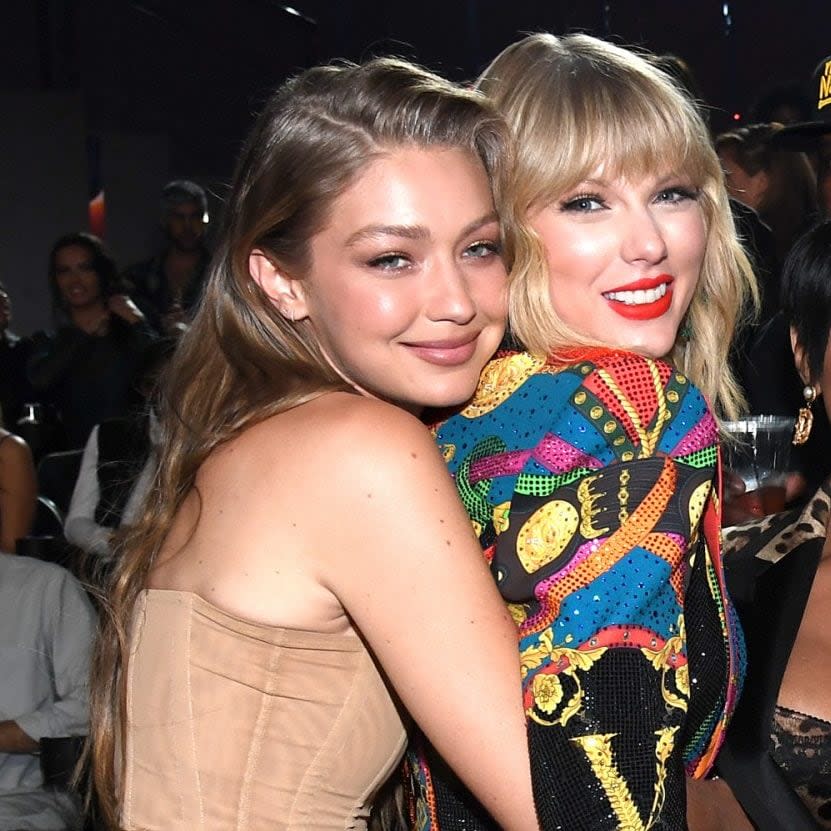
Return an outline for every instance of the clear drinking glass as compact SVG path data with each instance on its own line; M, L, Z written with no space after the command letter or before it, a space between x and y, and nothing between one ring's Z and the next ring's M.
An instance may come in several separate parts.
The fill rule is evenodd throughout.
M725 465L733 474L741 478L745 486L745 493L732 498L735 504L754 516L762 516L782 511L785 506L786 482L794 424L794 418L770 415L752 415L743 419L725 422L721 425L733 440L724 442L723 449Z

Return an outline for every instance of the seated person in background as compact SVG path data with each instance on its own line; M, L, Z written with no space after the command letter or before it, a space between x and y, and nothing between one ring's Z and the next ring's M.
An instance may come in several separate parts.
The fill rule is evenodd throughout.
M21 338L9 329L12 315L11 299L4 284L0 281L0 404L6 424L14 425L20 416L23 403L34 400L26 373L26 364L31 346L31 341L27 338Z
M147 315L154 327L166 334L180 334L192 315L193 308L201 294L210 255L205 243L208 219L207 198L203 188L190 180L173 180L163 187L161 205L161 227L165 236L165 248L150 259L134 265L126 271L125 276L139 305Z
M717 765L724 780L700 784L704 800L714 814L709 824L690 824L691 831L739 831L746 826L723 820L737 802L760 831L801 831L805 829L831 829L831 661L831 633L826 622L831 601L831 545L827 527L831 502L831 482L829 478L803 509L776 515L725 532L726 580L745 631L748 653L748 672L745 688ZM831 323L831 222L826 222L806 234L793 248L783 271L783 309L790 328L796 365L805 386L806 410L810 412L810 402L824 391L825 412L831 411L831 357L828 352ZM831 459L826 458L826 471L831 473Z
M133 386L136 400L130 416L107 420L94 427L86 445L65 524L65 537L71 544L108 562L111 558L111 541L115 529L130 522L136 515L151 480L154 460L152 450L158 436L158 424L150 408L150 402L159 372L172 353L173 341L167 339L154 342L148 347L138 368Z
M31 453L28 446L24 440L4 429L2 413L0 410L0 552L15 553L16 540L29 534L35 514L37 495L37 480Z
M10 554L0 553L0 659L2 663L3 680L0 686L0 828L60 831L75 827L79 813L76 801L66 792L43 788L38 756L41 738L86 735L88 728L87 678L89 671L89 654L96 627L95 612L84 591L69 572L57 565Z
M49 258L49 281L58 328L54 335L37 334L28 368L30 381L42 399L56 406L63 423L67 449L83 447L94 425L105 419L128 415L130 384L145 349L155 336L146 323L143 315L129 297L117 292L115 263L98 238L81 231L61 237L53 246Z

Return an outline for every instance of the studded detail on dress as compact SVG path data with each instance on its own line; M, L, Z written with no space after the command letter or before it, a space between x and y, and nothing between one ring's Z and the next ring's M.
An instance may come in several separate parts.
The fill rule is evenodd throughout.
M625 352L594 349L542 361L523 353L504 354L490 363L471 406L435 429L436 437L500 589L519 628L519 650L536 807L543 829L685 829L684 773L701 777L710 769L735 701L744 665L743 643L725 594L720 553L717 425L701 393L670 365ZM461 786L440 781L445 772L433 766L431 748L420 747L409 754L413 826L421 831L492 827L468 810ZM486 692L471 701L471 706L487 707Z

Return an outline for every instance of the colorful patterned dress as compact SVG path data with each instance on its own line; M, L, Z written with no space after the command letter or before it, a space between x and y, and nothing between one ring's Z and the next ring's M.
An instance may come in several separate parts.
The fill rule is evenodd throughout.
M543 830L685 829L685 773L702 777L711 766L735 702L744 667L743 643L724 589L717 488L718 450L716 423L701 393L670 365L626 352L594 349L558 356L556 363L518 352L500 356L487 366L473 403L436 429L436 436L500 589L519 627L519 647L535 802ZM494 827L427 747L409 754L413 827L432 831ZM487 707L486 691L470 705Z

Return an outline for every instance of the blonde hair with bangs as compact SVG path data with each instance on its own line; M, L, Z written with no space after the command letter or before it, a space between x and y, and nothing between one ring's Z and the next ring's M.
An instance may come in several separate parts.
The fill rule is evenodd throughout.
M720 166L707 129L694 104L669 77L635 52L586 35L557 36L536 33L506 48L484 72L477 83L507 120L516 140L515 165L508 208L514 231L505 242L511 272L509 313L513 333L530 352L543 356L573 345L599 345L560 320L550 301L545 246L527 221L530 213L564 196L571 189L597 173L631 179L664 171L689 177L698 192L708 237L700 278L686 317L693 336L688 341L679 334L668 360L689 376L723 417L734 418L745 404L740 389L726 362L730 345L741 315L758 306L758 292L751 266L738 241Z

